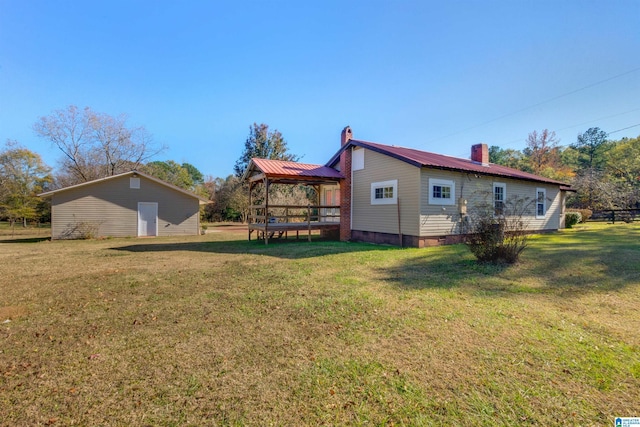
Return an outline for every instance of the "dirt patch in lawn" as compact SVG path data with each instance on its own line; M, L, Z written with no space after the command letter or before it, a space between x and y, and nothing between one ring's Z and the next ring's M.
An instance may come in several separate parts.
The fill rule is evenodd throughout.
M26 315L28 311L25 306L5 306L0 308L0 322L2 321L15 319L22 316Z
M209 225L205 233L231 233L240 234L244 233L245 235L248 231L247 224L231 223L225 223L221 224Z

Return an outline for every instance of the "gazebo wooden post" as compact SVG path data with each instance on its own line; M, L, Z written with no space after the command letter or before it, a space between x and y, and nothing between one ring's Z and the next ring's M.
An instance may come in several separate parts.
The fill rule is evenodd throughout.
M311 185L314 190L316 194L315 199L315 203L317 211L317 220L319 227L321 222L322 216L321 211L323 210L319 207L321 206L321 202L320 185ZM309 230L309 241L311 241L311 230ZM324 237L322 235L323 232L321 228L320 230L320 237Z
M268 178L264 177L265 195L265 207L264 211L265 223L265 245L269 244L268 243L268 232L269 214L268 216L269 208L268 202L269 198L269 182Z
M320 185L312 185L312 187L316 193L315 201L315 205L318 206L318 222L321 222L321 216L320 212L321 210L319 207L321 204Z
M285 216L284 221L285 223L289 223L289 219L288 215L289 215L288 207L285 207L284 216ZM285 234L284 232L285 238L286 241L288 238L288 231L289 230L285 229Z
M307 209L307 213L308 231L308 242L311 242L311 207L308 203Z
M252 191L253 183L250 181L248 186L249 190L248 199L249 211L249 215L247 219L248 221L248 241L251 241L251 235L252 229L251 231L252 212L253 208L252 207Z

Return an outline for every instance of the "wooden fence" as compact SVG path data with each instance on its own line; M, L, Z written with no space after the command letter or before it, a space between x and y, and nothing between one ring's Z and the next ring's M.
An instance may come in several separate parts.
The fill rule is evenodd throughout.
M640 220L640 208L631 208L629 209L616 209L598 210L594 211L589 221L608 221L614 224L617 222L615 221L630 223L637 220Z

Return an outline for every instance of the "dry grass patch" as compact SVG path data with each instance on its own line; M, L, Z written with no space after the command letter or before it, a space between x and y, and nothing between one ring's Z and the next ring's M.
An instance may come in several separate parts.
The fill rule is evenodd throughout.
M28 310L25 306L6 306L4 307L0 307L0 321L3 321L5 323L9 323L10 321L22 316L26 315Z
M35 242L45 240L50 238L50 226L46 224L29 225L28 227L23 227L22 224L15 224L13 228L6 222L0 222L0 242L6 243L9 242Z
M20 243L0 243L0 310L19 310L10 323L0 324L0 425L463 425L608 425L614 416L640 414L640 324L635 308L640 306L640 228L628 225L598 226L536 237L518 265L506 268L477 265L463 245L418 250L333 242L249 243L222 232L199 237Z

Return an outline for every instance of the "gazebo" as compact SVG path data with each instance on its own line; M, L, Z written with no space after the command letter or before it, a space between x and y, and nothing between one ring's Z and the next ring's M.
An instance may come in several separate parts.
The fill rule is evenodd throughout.
M328 235L339 231L340 224L339 205L321 204L321 187L326 186L337 186L344 177L340 172L327 166L286 161L252 158L242 179L248 180L249 190L248 240L255 230L258 239L263 239L267 245L270 238L280 238L295 230L297 239L300 231L306 231L310 242L313 230L320 230L322 234ZM271 184L282 184L295 186L302 185L313 188L315 192L315 204L277 205L268 203ZM263 195L255 205L254 195L260 185L263 189Z

